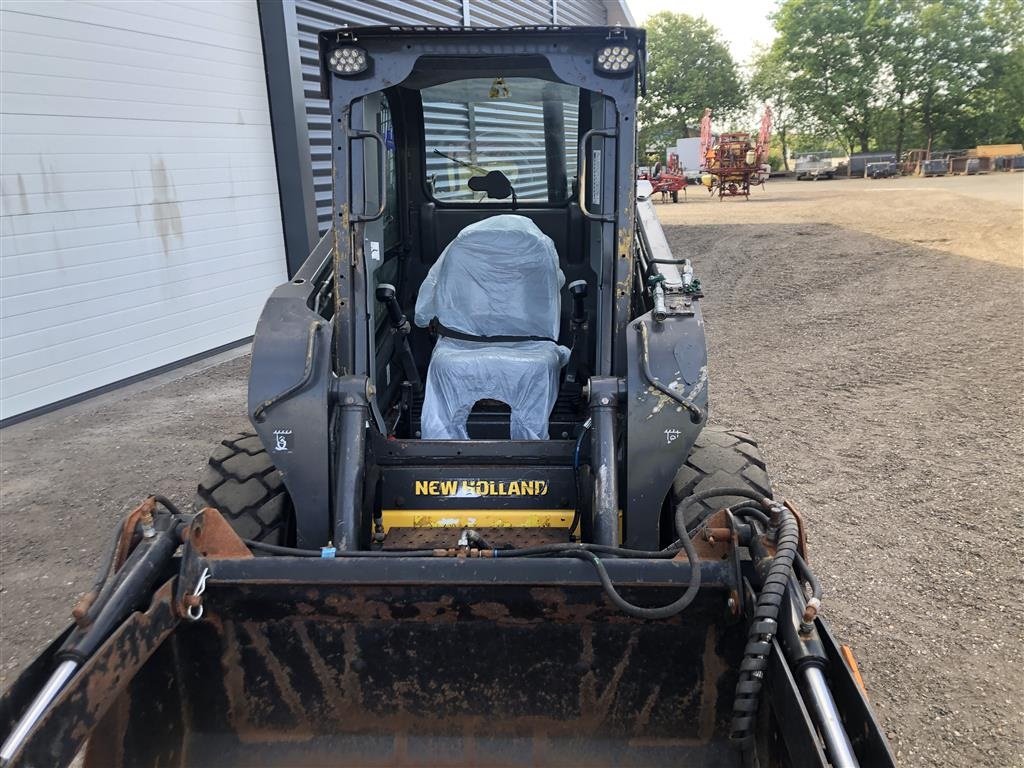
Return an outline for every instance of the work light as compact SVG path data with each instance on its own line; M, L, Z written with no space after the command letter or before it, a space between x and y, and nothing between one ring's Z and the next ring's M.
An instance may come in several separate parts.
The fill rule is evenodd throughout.
M597 51L595 67L599 72L616 74L628 72L633 69L636 59L636 52L625 45L609 45Z
M362 49L352 46L342 46L331 51L329 61L329 68L336 73L343 76L351 76L364 72L367 68L367 55Z

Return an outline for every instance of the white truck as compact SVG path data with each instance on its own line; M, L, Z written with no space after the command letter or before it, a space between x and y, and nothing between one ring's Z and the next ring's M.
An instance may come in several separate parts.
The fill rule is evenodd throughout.
M674 146L669 146L666 151L666 159L670 153L674 153L678 156L679 167L689 183L698 183L701 169L700 146L700 137L679 138Z
M820 178L835 179L835 171L831 163L831 159L827 154L819 153L810 153L797 157L794 168L797 180L809 179L814 181Z

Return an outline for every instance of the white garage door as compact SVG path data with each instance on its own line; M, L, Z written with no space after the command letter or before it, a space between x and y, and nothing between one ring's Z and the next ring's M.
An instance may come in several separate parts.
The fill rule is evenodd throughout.
M232 2L21 2L6 0L0 6L0 173L3 178L0 240L0 418L8 418L250 336L264 301L273 287L287 278L259 22L255 0Z

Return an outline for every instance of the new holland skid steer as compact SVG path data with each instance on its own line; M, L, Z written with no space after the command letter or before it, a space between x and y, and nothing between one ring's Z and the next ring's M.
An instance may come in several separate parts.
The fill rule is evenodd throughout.
M318 63L331 118L333 209L329 230L300 271L268 299L253 341L248 412L255 432L225 439L211 457L195 510L185 513L161 495L148 498L118 527L95 583L73 610L74 622L7 690L0 704L2 766L64 767L84 750L84 766L592 765L885 767L894 763L847 648L839 646L820 615L821 589L809 566L801 515L773 495L757 445L746 434L706 426L709 398L701 287L687 259L671 253L649 201L637 201L635 183L636 102L644 83L645 35L640 29L539 27L505 29L367 27L320 33Z

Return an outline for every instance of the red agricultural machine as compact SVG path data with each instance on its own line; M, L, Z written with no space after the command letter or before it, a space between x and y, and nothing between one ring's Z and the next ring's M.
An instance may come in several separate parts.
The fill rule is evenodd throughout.
M659 162L652 165L649 171L645 170L638 174L638 179L650 181L652 188L652 193L661 193L661 199L670 198L673 203L678 202L680 190L685 195L687 181L683 170L680 166L678 154L669 152L667 165L663 165Z
M766 105L756 143L752 139L751 134L742 132L728 133L713 136L711 129L711 108L706 109L701 121L701 139L702 181L712 195L717 191L719 198L742 196L748 199L751 187L761 185L769 178L770 168L766 161L770 142L772 118L771 109Z

